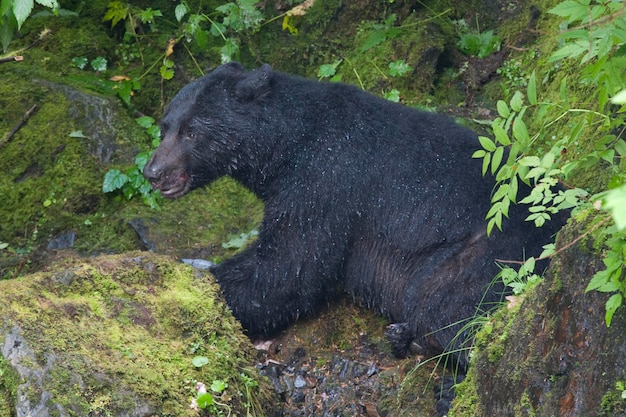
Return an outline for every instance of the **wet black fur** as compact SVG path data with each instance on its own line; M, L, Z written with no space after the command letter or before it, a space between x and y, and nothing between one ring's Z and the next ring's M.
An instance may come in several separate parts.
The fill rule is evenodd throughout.
M470 157L479 147L476 134L441 115L419 111L375 97L352 86L308 80L273 71L268 65L247 73L237 64L227 64L182 89L170 104L162 123L164 143L144 172L154 182L188 181L184 192L228 174L258 195L265 202L265 214L258 240L246 250L212 269L235 316L251 335L273 335L301 317L309 316L344 290L398 324L387 331L395 353L402 356L414 351L431 355L459 348L466 337L454 338L464 320L473 316L482 302L483 310L502 298L502 286L489 287L498 270L495 259L519 259L540 254L542 247L563 224L563 218L540 229L523 220L528 214L526 206L511 206L510 220L504 221L504 233L497 231L487 238L485 216L489 209L494 179L481 177L481 161ZM467 364L465 354L453 356L462 374Z

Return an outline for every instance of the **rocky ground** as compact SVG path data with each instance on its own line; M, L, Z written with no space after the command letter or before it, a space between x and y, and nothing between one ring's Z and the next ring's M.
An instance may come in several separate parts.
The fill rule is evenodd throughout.
M282 409L277 414L287 416L360 416L367 417L390 416L434 416L434 386L439 382L439 375L430 362L416 369L425 358L417 357L400 360L393 357L383 335L386 322L373 313L356 305L350 300L343 300L337 305L330 307L318 317L297 323L277 338L269 341L257 341L256 346L259 351L259 366L262 374L267 376L282 399Z

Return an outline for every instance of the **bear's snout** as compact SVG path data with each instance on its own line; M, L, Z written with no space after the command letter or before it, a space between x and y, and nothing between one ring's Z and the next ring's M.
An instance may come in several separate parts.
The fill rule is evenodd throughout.
M143 167L143 175L151 184L153 188L159 190L163 197L174 199L180 197L185 194L190 190L190 177L183 169L177 168L172 169L168 164L166 160L159 157L159 149L157 149L148 163Z

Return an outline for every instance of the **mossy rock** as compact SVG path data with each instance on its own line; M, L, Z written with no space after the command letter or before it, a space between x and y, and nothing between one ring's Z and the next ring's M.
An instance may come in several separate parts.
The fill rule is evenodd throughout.
M559 253L553 261L545 280L527 293L518 311L503 311L491 317L492 326L481 331L477 337L470 372L457 391L453 416L491 416L496 415L519 416L622 416L626 402L620 398L626 378L626 313L621 309L616 312L610 327L606 327L604 319L605 304L609 294L585 290L590 277L602 267L601 258L594 248L592 240L578 242ZM559 234L559 246L563 247L583 234L593 219L591 215L582 223L571 221Z
M136 415L189 416L199 414L189 407L198 381L209 387L214 381L224 381L228 386L221 394L214 393L215 409L239 415L249 412L253 415L266 415L276 402L267 380L261 379L254 366L254 349L219 296L219 289L209 274L198 272L169 258L144 252L83 259L67 258L39 273L1 282L0 318L0 416L33 415L85 416L90 415L123 416ZM192 358L198 355L208 358L208 364L199 368L193 367Z

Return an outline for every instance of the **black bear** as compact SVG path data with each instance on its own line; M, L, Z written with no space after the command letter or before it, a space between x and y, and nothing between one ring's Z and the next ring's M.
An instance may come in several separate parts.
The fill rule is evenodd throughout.
M457 350L469 337L462 333L456 336L465 321L501 298L503 287L490 282L499 271L496 259L519 259L537 255L563 224L562 220L539 229L524 220L528 213L524 207L513 206L503 232L487 236L485 219L495 180L481 176L481 161L470 157L479 146L476 134L441 115L418 111L377 97L342 83L322 83L273 71L268 64L248 73L237 63L228 63L183 88L170 103L161 123L162 142L144 169L144 174L164 197L177 198L222 176L232 176L265 202L265 213L258 239L243 252L211 268L231 309L250 335L271 335L298 319L309 315L344 290L392 320L387 333L398 356L417 350L428 355ZM466 355L454 355L461 372L467 364Z

